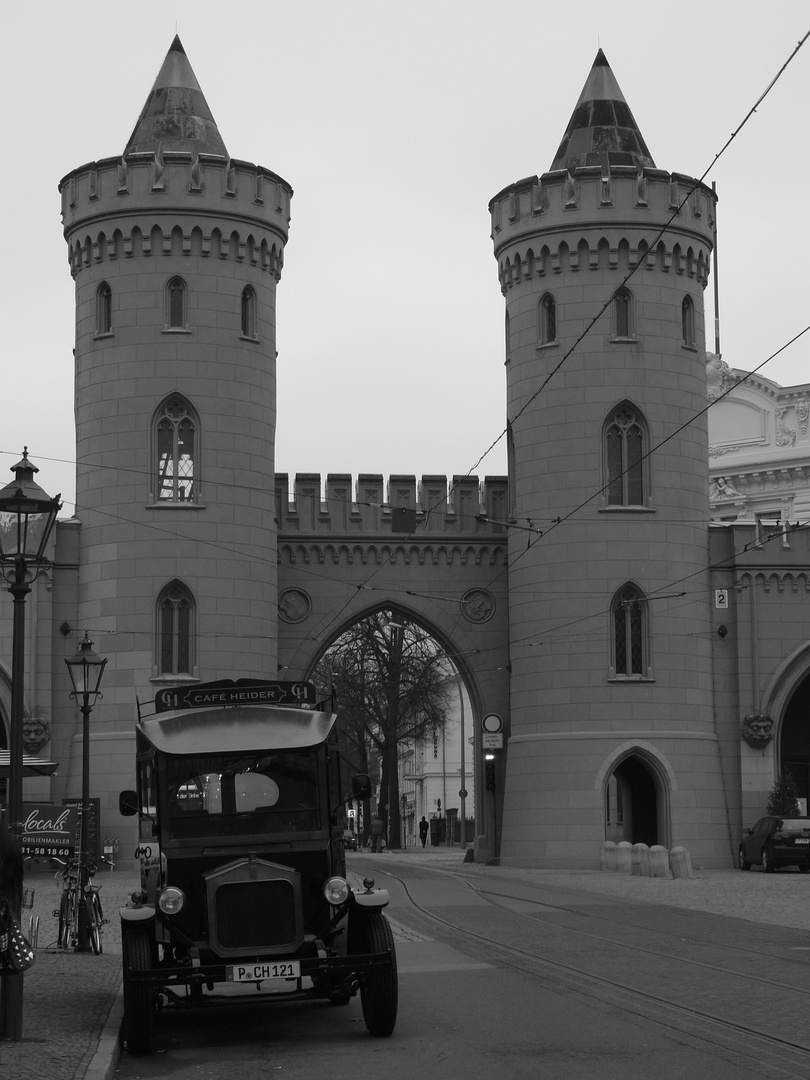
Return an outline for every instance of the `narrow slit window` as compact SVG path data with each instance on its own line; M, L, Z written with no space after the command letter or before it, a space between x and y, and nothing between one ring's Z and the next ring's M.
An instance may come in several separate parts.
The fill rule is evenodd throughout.
M540 300L539 313L540 344L545 345L550 344L556 341L557 335L556 304L553 296L547 294Z
M96 299L96 333L100 335L111 333L112 327L112 291L110 285L106 282L102 282L97 290Z
M682 306L682 334L683 344L692 348L695 344L694 311L694 305L690 297L686 297L683 301Z
M614 299L614 330L616 338L630 338L632 334L632 300L628 289L620 288L616 293Z
M168 283L166 289L166 324L169 329L187 329L187 286L181 277L174 277Z
M254 339L257 337L256 294L252 287L248 286L243 289L241 300L241 332L242 336Z

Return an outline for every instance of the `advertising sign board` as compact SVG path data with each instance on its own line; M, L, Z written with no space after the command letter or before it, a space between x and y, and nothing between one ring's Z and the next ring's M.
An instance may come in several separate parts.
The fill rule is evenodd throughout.
M74 857L78 819L78 811L76 806L68 806L48 804L27 804L23 804L22 836L22 853L24 857L47 858L55 856L65 861Z

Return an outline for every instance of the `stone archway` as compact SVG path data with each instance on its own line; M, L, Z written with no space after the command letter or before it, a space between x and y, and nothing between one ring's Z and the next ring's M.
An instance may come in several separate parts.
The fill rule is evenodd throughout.
M783 768L789 769L796 780L799 798L805 800L805 813L810 807L810 718L807 713L810 708L810 642L805 642L787 657L772 674L762 696L762 711L773 719L775 738L770 747L773 755L769 755L767 784L763 782L763 790L768 790Z
M652 846L656 844L667 845L667 819L668 791L660 773L646 756L635 749L621 758L613 767L605 781L605 839L617 842L643 843Z
M432 842L473 842L478 832L476 814L480 757L475 751L476 720L480 713L467 660L425 616L402 604L384 602L375 604L342 623L309 663L306 676L330 700L338 718L338 731L343 761L371 777L376 797L363 811L380 815L386 823L388 844L393 847L416 845L419 822L423 817L430 822Z
M781 725L779 741L779 772L785 769L789 770L796 784L798 797L803 801L802 808L804 813L808 813L808 799L810 799L810 675L806 675L794 690L786 707Z

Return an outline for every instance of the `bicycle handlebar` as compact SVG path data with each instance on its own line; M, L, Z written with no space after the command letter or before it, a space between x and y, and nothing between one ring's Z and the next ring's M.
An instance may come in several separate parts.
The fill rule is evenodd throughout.
M77 870L81 869L82 864L80 859L74 859L69 862L57 856L50 856L51 861L59 864L65 869L62 872L66 874L69 870L73 869ZM95 862L88 862L86 865L88 872L91 876L97 871L97 866ZM101 855L98 861L105 864L114 865L112 858Z

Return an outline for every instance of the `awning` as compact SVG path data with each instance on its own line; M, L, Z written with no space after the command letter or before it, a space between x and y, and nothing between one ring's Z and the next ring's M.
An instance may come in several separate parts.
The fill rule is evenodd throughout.
M59 767L59 763L24 754L22 773L23 777L44 776L53 776ZM10 751L6 749L0 749L0 780L8 779L10 768Z

